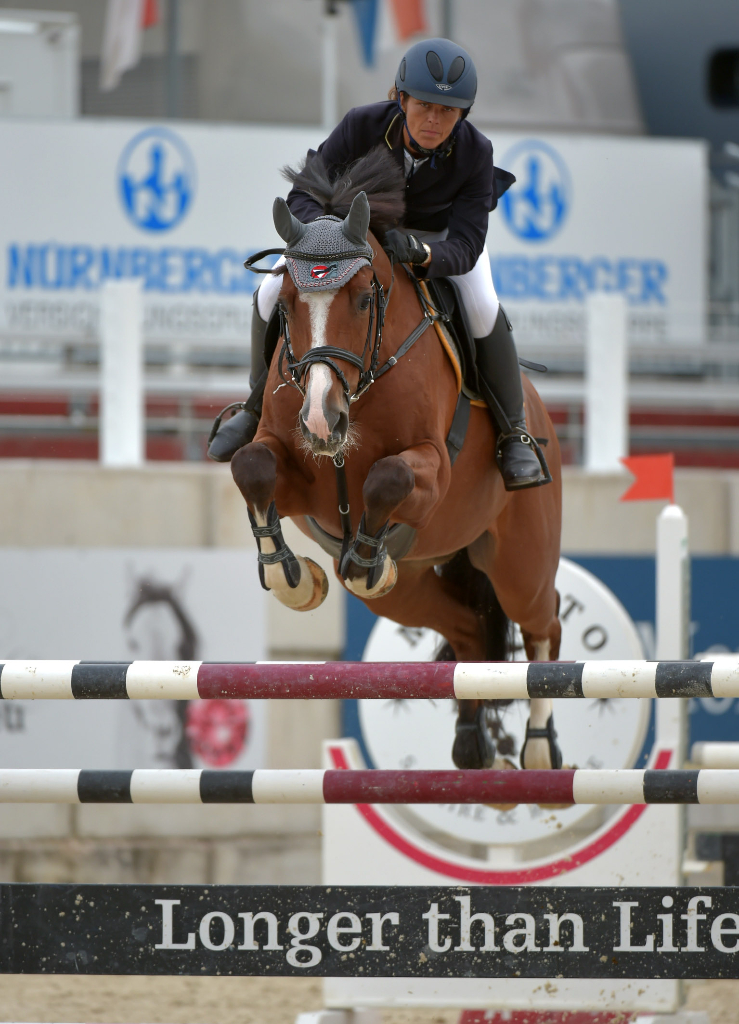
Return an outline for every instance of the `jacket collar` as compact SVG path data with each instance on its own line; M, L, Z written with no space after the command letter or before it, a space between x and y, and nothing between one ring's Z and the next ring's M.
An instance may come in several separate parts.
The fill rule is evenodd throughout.
M403 133L404 118L401 113L397 112L392 119L385 133L385 142L402 168L405 175L405 143ZM452 157L453 147L452 151L436 162L436 167L431 168L431 158L427 159L413 175L415 189L428 187L435 180L436 172Z

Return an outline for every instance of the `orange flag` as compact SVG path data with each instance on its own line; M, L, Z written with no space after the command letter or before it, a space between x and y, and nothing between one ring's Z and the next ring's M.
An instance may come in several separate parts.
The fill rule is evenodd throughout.
M658 500L667 500L674 504L674 454L633 456L621 458L621 462L636 478L627 491L621 496L620 501Z
M391 0L391 7L394 17L398 39L403 42L414 34L427 31L427 25L425 15L425 5L424 0Z
M160 20L160 16L158 0L144 0L142 10L142 16L141 27L145 29L157 25Z

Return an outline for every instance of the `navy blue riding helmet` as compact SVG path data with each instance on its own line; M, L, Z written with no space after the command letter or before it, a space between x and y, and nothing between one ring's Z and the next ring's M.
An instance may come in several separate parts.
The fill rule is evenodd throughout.
M416 43L406 53L400 63L395 81L398 106L402 113L400 93L404 92L418 100L461 108L462 116L455 126L447 145L437 150L426 149L415 141L408 130L407 120L405 126L411 142L416 150L427 156L446 156L451 148L462 121L467 115L475 99L477 88L477 77L475 65L469 54L457 44L445 38L433 38Z

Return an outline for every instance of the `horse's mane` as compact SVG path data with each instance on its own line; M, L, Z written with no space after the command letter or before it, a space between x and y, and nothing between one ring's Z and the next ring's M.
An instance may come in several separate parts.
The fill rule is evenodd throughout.
M322 206L323 213L344 217L348 214L353 198L362 190L367 194L371 210L370 229L381 242L387 230L397 225L402 221L405 211L405 181L402 171L385 144L379 144L332 179L320 154L310 151L302 166L296 169L286 165L282 170L282 174L296 189L306 192Z

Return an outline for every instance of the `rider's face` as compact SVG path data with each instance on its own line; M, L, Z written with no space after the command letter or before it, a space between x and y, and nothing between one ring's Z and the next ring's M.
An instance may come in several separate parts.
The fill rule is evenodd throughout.
M402 102L410 135L424 148L434 149L446 142L462 112L459 108L419 100L413 97L405 96Z

